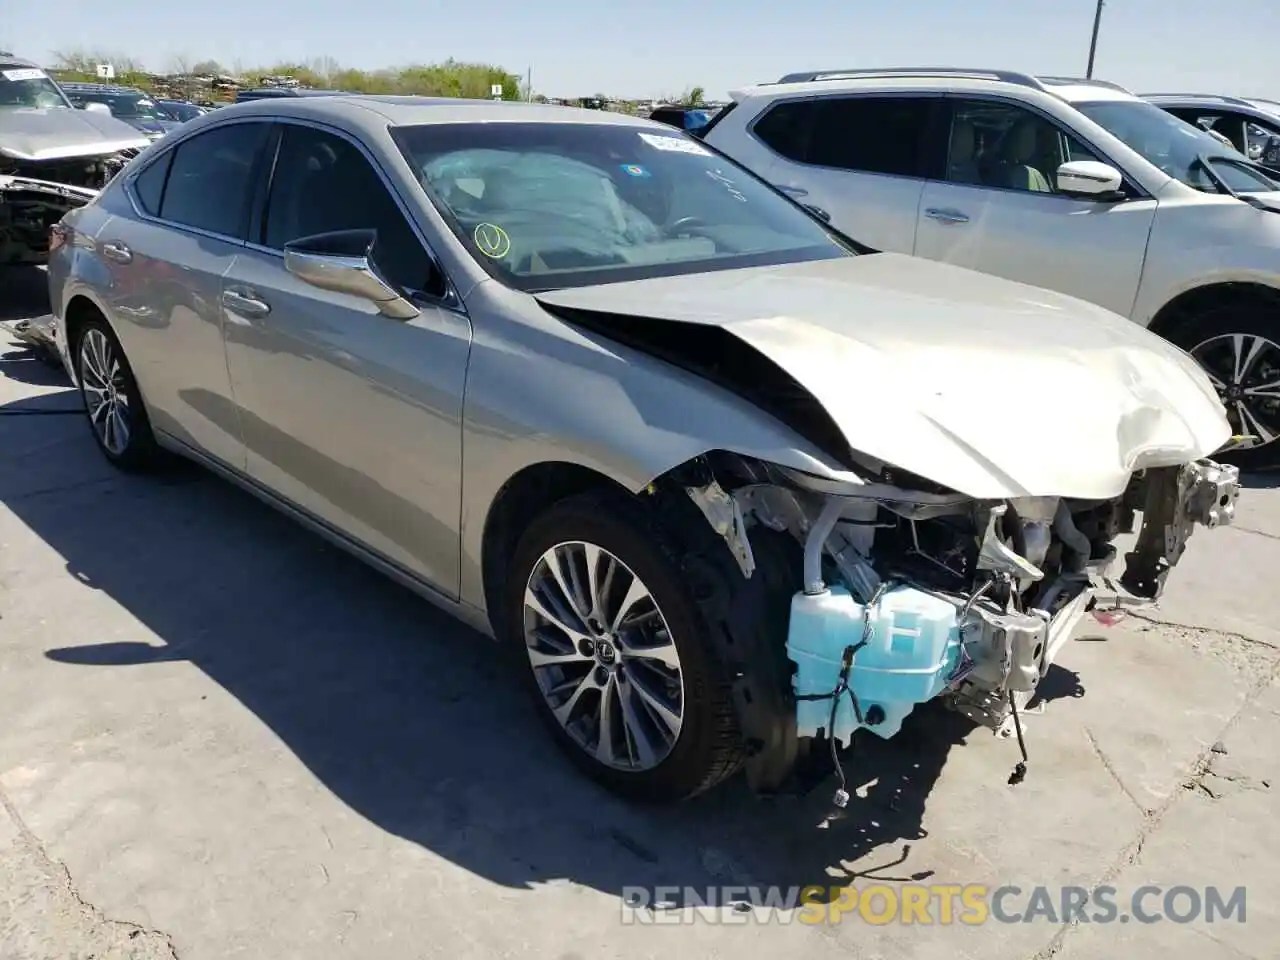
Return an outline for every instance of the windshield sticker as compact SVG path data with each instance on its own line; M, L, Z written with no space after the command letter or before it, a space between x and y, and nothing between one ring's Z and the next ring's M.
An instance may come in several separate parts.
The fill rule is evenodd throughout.
M649 172L645 167L635 164L622 164L620 168L626 175L637 178L646 178L650 176Z
M644 133L640 133L639 137L645 142L656 149L668 152L677 152L700 156L712 156L708 150L696 142L685 138Z
M725 176L719 169L705 171L710 178L725 187L726 191L735 199L741 202L747 202L747 198L736 186L733 180Z
M476 227L472 236L477 247L484 255L493 259L502 259L510 252L511 243L510 238L504 229L494 224L488 223L480 223Z
M45 79L46 75L42 70L31 68L23 68L0 71L0 76L3 76L5 80L15 82Z

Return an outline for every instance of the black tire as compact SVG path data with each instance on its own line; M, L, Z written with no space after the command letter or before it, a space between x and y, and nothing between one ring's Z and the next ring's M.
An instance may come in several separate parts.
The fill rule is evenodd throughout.
M706 791L736 772L742 762L743 742L736 719L728 675L711 644L712 630L691 587L677 539L662 528L653 511L624 493L591 492L559 502L534 520L521 536L506 576L499 630L519 657L537 709L558 743L578 767L609 790L629 800L651 803L673 803ZM645 584L664 618L679 658L683 684L683 724L665 759L646 770L625 770L610 766L592 756L556 719L528 660L524 624L524 596L527 583L544 552L565 541L585 541L599 546L621 561Z
M1170 340L1193 355L1217 381L1232 389L1231 336L1238 335L1268 341L1242 379L1241 385L1246 388L1280 380L1280 310L1271 305L1237 301L1210 308L1180 324L1169 336ZM1254 401L1250 406L1252 414L1275 439L1250 449L1241 449L1217 455L1215 459L1234 464L1246 470L1272 469L1280 466L1280 400L1272 401ZM1224 393L1219 389L1235 434L1258 434L1256 427L1244 422L1234 401L1235 393Z
M110 463L125 472L147 472L156 468L162 459L132 370L117 338L107 322L101 318L93 318L84 323L78 331L71 354L86 409L86 421L97 446ZM116 396L123 399L123 404L116 407L127 428L127 440L116 449L99 427L102 417L96 422L93 414L98 402L93 385L103 378L95 375L95 365L100 366L105 362L109 369L114 363L116 374L113 381ZM90 355L97 347L96 361Z

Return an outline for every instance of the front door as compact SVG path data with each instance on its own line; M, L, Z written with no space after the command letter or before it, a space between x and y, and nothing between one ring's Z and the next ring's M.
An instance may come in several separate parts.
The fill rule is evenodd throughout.
M1019 105L1003 101L953 99L945 179L929 181L923 189L915 254L1079 297L1126 316L1131 313L1141 277L1147 242L1156 210L1156 201L1138 196L1116 202L1073 199L1056 191L1056 170L1063 161L1101 159L1054 122Z
M466 315L441 303L444 280L387 185L363 151L343 135L308 126L284 125L258 249L246 249L224 279L222 302L228 317L227 359L252 478L454 598L458 593L462 399L472 333ZM284 270L282 249L291 240L328 231L365 228L377 230L374 260L377 269L420 307L420 315L408 321L383 316L368 300L311 286Z

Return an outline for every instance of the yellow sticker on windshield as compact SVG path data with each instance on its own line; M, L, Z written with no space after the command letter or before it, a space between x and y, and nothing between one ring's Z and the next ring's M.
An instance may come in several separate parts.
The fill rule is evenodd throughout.
M494 259L501 259L507 255L511 246L510 236L500 227L490 223L481 223L476 226L473 236L474 242L482 254Z

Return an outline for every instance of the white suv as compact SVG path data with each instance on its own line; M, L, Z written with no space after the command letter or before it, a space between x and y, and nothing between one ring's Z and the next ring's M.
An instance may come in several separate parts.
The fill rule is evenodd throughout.
M1217 139L1113 84L1008 72L914 69L808 72L740 91L702 134L705 141L818 212L851 238L871 247L950 263L1082 297L1144 324L1190 352L1210 374L1238 433L1255 436L1255 446L1224 457L1249 467L1280 465L1280 191L1264 171Z

